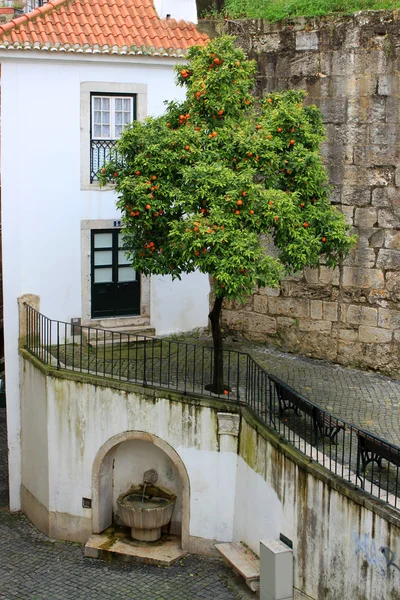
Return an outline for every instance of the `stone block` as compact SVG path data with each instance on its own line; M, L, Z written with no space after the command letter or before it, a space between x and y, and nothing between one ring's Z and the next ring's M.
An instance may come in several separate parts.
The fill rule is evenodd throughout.
M280 288L280 287L275 288L266 287L262 288L259 288L258 293L258 294L266 296L272 296L276 297L280 296L281 291Z
M372 205L381 208L391 207L396 205L396 204L400 206L400 189L395 187L380 187L372 190Z
M377 327L361 326L359 328L359 341L366 343L374 343L381 344L390 342L392 338L392 332L385 329L381 329Z
M346 182L342 189L341 200L342 204L354 206L360 206L369 205L371 202L371 189L367 188L349 187Z
M398 96L392 97L386 97L386 122L391 123L400 124L400 104Z
M320 269L320 279L319 279L321 284L330 285L328 284L335 285L339 285L339 281L340 275L339 268L337 267L333 269L323 266L321 266Z
M296 319L287 317L277 317L277 325L278 329L283 328L292 327L297 324L296 323Z
M357 330L349 329L340 329L339 332L339 339L343 341L350 342L357 341L358 339L358 332Z
M379 308L378 321L378 326L387 329L396 330L400 330L400 310L394 310L383 308Z
M250 313L248 314L244 314L243 321L244 331L252 332L256 332L260 334L276 334L276 319L265 315L255 314Z
M385 96L389 96L391 95L392 85L392 77L391 77L387 75L381 75L378 80L378 84L377 89L378 95Z
M318 50L319 46L319 41L317 32L310 31L312 32L300 31L296 33L296 50L305 51L314 51Z
M323 115L325 123L345 123L347 119L347 99L344 97L337 97L335 98L325 98L321 100L320 105L320 109Z
M243 313L236 311L224 310L222 314L222 325L227 327L230 329L239 331L243 329Z
M354 219L354 224L358 227L374 227L376 224L378 219L377 208L356 208Z
M326 321L337 321L338 319L338 304L335 302L323 301L323 319Z
M319 272L318 268L314 269L309 268L305 268L304 271L304 275L305 279L308 284L318 284L319 280Z
M356 325L377 326L378 312L376 308L359 305L348 305L346 313L346 322L349 324Z
M272 34L274 33L270 33L266 35L261 35L254 39L253 44L253 48L258 54L263 52L268 53L273 53L279 51L281 46L281 41L279 33Z
M359 236L359 244L361 245L364 239L366 239L367 243L370 248L380 248L384 246L385 242L385 230L381 229L371 228L373 229L362 230L358 230L357 232Z
M399 165L396 169L395 174L395 183L396 187L400 187L400 167Z
M399 227L399 217L393 210L389 209L378 210L378 226L381 227L386 228Z
M400 270L400 250L392 249L382 249L378 251L377 267L381 269L389 269Z
M344 214L347 225L348 224L353 227L354 211L355 210L353 206L343 205L340 208L341 212Z
M367 181L370 186L388 186L394 183L394 168L390 167L383 166L381 167L374 167L368 170L368 174Z
M397 272L390 272L390 271L386 273L386 287L388 291L400 294L400 274L397 270Z
M353 157L353 161L355 165L378 165L382 164L389 165L397 163L399 152L395 146L387 145L372 145L370 146L359 146L354 148Z
M309 317L309 304L308 300L301 299L295 298L269 298L269 314L286 316L293 317Z
M254 298L254 312L264 314L268 314L268 298L267 296L259 295L255 295Z
M399 135L398 129L395 124L391 124L378 122L379 123L371 123L369 127L370 127L370 143L380 145L387 145L394 146L399 143L398 139Z
M343 267L343 287L370 288L375 288L379 289L384 287L384 280L383 271L376 269L366 269L354 267Z
M353 249L348 257L344 261L345 266L358 266L366 268L371 268L375 266L376 258L375 252L373 248L368 248L360 246Z
M386 230L385 235L385 242L384 244L386 248L396 249L400 249L400 231L392 230Z
M299 324L299 330L305 332L315 332L327 334L330 334L332 329L332 323L329 321L318 320L312 321L310 320L300 319Z
M310 313L311 319L317 320L322 319L322 301L320 300L311 300L310 303Z

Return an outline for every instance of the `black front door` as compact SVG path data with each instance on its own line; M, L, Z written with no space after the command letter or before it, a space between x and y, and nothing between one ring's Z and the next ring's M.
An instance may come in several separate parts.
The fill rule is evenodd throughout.
M122 235L120 230L91 230L91 296L92 318L140 315L140 275L131 266L121 248L122 244Z

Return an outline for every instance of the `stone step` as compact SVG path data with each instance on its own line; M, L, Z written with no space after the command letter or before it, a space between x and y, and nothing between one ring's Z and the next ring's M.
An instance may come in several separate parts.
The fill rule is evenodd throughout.
M244 578L246 583L251 590L255 592L259 590L260 568L260 559L246 546L240 542L232 542L230 543L223 543L215 544L215 547L232 569L237 573Z
M105 329L98 328L89 330L85 328L82 329L82 335L85 343L95 347L97 339L97 345L110 345L112 342L117 343L128 343L128 335L130 336L129 341L131 343L142 343L148 340L145 338L153 338L155 335L155 329L149 325L144 325L128 326L109 329Z

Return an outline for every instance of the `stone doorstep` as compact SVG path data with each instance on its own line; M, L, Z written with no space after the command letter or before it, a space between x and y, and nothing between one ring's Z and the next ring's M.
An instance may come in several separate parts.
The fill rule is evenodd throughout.
M215 547L232 569L238 574L244 578L246 583L251 590L255 592L259 590L260 568L260 560L250 549L240 542L233 542L231 543L223 543L215 544Z
M84 551L85 557L107 560L116 560L124 562L136 562L164 566L170 566L188 554L187 552L182 550L179 536L163 535L160 541L151 543L147 542L137 542L127 537L126 533L122 532L112 532L92 535L86 544Z

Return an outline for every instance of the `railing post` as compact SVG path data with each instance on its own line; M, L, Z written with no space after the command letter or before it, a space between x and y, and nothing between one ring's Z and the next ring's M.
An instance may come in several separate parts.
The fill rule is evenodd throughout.
M19 316L19 344L21 348L26 347L29 342L30 345L34 345L36 340L29 334L28 306L35 309L36 311L40 311L40 298L38 295L30 294L26 294L18 298Z

